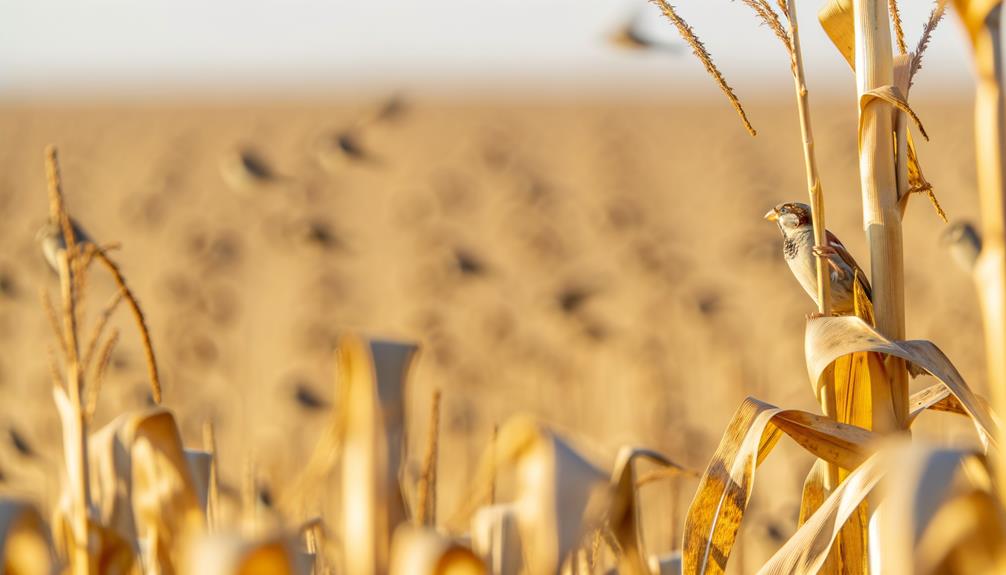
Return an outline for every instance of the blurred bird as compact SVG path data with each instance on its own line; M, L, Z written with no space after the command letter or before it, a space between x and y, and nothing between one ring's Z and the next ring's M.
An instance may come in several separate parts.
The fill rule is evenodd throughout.
M266 187L284 179L275 172L264 158L256 151L250 148L236 148L223 155L220 164L221 173L227 183L236 190L242 191L254 188Z
M36 239L41 245L43 256L54 272L59 273L59 261L66 248L66 244L60 224L49 221L36 233ZM69 218L73 232L75 242L80 245L94 242L73 218Z
M972 273L982 248L982 240L980 234L970 222L964 221L958 221L951 224L941 235L940 242L950 251L951 256L961 269L968 273Z
M617 29L609 35L608 40L612 45L623 49L640 51L644 50L670 52L674 53L679 51L681 46L654 38L641 30L642 15L638 14L624 23Z
M777 206L764 215L766 220L776 222L783 236L783 255L793 274L808 294L817 302L817 277L816 272L818 255L826 256L831 271L830 275L833 312L837 314L851 314L854 310L854 282L858 281L867 297L871 297L871 288L865 274L842 243L828 230L826 234L829 245L819 249L815 244L810 206L800 203L784 203Z
M319 161L325 168L334 171L340 170L348 164L378 164L378 159L362 142L362 131L358 129L330 133L320 138L316 145L316 154Z
M328 401L319 396L308 384L301 382L296 385L295 390L294 397L296 401L301 407L307 411L314 411L327 409L329 405Z
M399 93L395 93L390 96L378 109L375 114L373 120L375 122L392 122L400 120L404 116L408 106L405 97Z

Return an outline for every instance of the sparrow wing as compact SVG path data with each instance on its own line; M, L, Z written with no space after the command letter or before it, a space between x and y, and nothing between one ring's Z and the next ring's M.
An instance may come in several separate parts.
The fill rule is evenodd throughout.
M839 258L852 269L853 269L867 297L872 300L872 290L866 274L858 264L841 241L830 231L826 231L826 236L830 246L835 250Z

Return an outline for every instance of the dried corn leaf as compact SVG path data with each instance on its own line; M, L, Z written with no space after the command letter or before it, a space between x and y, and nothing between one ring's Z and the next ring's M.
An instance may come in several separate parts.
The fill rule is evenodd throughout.
M683 544L683 573L723 573L753 488L755 470L769 453L783 432L817 457L848 469L854 469L867 458L876 436L869 431L799 410L784 410L748 397L737 410L704 474L687 516Z
M892 455L889 462L891 469L885 481L883 512L878 527L880 544L885 551L884 572L893 574L968 573L1001 573L1006 564L1006 556L1002 543L1006 530L1002 509L993 493L991 477L984 456L962 450L933 448L917 444Z
M862 112L870 105L878 101L887 103L908 116L913 122L924 138L928 141L928 135L923 126L920 119L908 103L905 95L897 86L891 85L886 85L864 92L860 99L860 116L862 119ZM861 121L859 128L859 139L862 140L863 125Z
M828 463L818 458L804 480L798 524L802 526L817 510L823 503L829 494L829 491L825 485L828 468Z
M884 337L860 319L850 316L814 318L808 321L805 348L810 379L820 385L822 376L829 365L844 356L864 352L872 352L891 355L906 360L937 378L956 398L972 420L984 445L994 441L997 425L985 402L972 391L947 357L931 342L924 340L909 340L893 341Z
M819 573L846 522L858 512L866 498L877 485L887 469L884 463L885 451L874 455L848 475L820 507L775 554L759 571L759 575L787 575Z
M909 423L911 424L922 412L928 409L953 413L967 416L968 414L959 401L944 384L937 384L926 388L912 395L910 401Z
M522 551L519 530L517 508L512 503L480 507L472 517L471 533L473 549L489 567L490 572L496 575L519 575L523 564Z
M204 527L204 515L197 486L173 415L166 409L158 408L121 415L93 435L90 440L92 491L98 522L117 539L124 541L143 541L148 563L156 563L163 572L171 572L177 564L177 554L183 538Z
M609 525L617 540L621 551L619 572L625 575L646 575L651 572L647 561L653 558L645 550L638 493L638 483L636 469L634 464L637 459L644 458L665 468L684 469L658 452L639 448L623 447L617 456L611 481L612 487L612 501L608 516Z
M297 552L294 544L285 538L275 537L252 541L246 540L231 534L218 534L199 538L194 541L187 554L184 572L193 575L307 575L311 571L306 559L301 553Z
M56 571L56 560L47 528L37 510L30 503L9 499L0 499L0 573L7 573L13 575L50 575Z
M418 527L403 522L394 533L391 550L390 575L479 575L487 573L486 565L468 548L430 528Z
M855 40L853 6L852 0L828 0L818 13L818 19L825 32L853 70L855 69Z
M884 572L893 575L905 575L931 573L942 561L954 546L964 543L956 536L962 535L962 524L952 525L936 523L936 519L944 505L961 496L967 497L977 491L974 484L966 480L962 473L962 463L973 454L958 449L940 449L914 444L890 453L887 462L890 468L884 481L882 512L878 514L878 531ZM971 525L965 531L988 529L1002 533L1002 523L993 521L986 525ZM927 534L936 548L926 548L919 546ZM929 555L924 561L926 568L919 564L920 555ZM989 484L988 476L982 483Z
M915 573L921 575L936 574L985 575L1006 573L1006 554L1002 543L1006 538L1006 530L1001 509L995 496L986 491L972 491L948 501L941 506L916 546Z
M345 554L345 572L349 575L378 573L386 571L388 565L390 537L395 527L407 517L398 476L405 442L404 431L404 390L407 374L416 350L413 344L363 339L353 336L343 336L337 346L338 382L341 387L340 411L337 443L341 445L340 525Z
M603 512L609 505L608 478L563 439L530 417L515 415L500 428L496 442L487 449L480 462L475 484L481 489L491 484L499 470L514 470L517 478L516 508L521 542L524 548L526 567L530 573L556 573L569 553L577 548L584 534L599 524ZM467 516L463 509L461 516Z

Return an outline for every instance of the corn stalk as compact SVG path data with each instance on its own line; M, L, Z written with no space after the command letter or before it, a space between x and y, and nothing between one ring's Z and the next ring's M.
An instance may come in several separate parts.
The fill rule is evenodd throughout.
M59 225L65 241L65 249L59 253L58 266L63 314L63 329L61 335L66 352L66 386L72 413L65 435L69 440L64 447L66 454L68 477L71 484L73 508L72 517L72 549L68 550L73 575L95 573L94 559L89 550L90 524L89 511L91 507L87 434L87 422L82 401L83 374L80 368L76 301L75 280L81 272L74 233L63 202L60 171L56 149L51 146L46 149L45 161L50 203L50 217L53 223Z
M977 178L983 231L982 249L975 269L982 309L986 346L986 357L990 391L996 414L1006 414L1006 190L1004 144L1006 137L1006 120L1003 108L1005 102L1002 85L1003 61L1000 24L1001 2L996 0L978 1L957 0L955 4L973 41L977 75L975 123ZM996 459L996 476L1000 497L1006 501L1006 459L1000 455ZM1000 446L1004 438L1000 432Z
M872 98L867 105L860 107L860 129L859 156L864 225L869 246L874 310L878 332L892 339L905 339L905 323L902 230L898 202L894 147L893 117L891 105L878 98ZM881 0L854 0L855 60L857 91L860 103L871 91L893 85L893 59L887 3ZM873 429L881 432L907 428L908 415L908 376L903 360L891 357L887 362L891 402L877 401L873 407ZM885 384L882 380L872 383L878 387ZM885 389L874 397L887 396Z
M825 221L824 196L816 159L814 140L810 116L810 104L808 90L806 86L795 1L791 1L786 3L790 54L800 122L808 189L812 214L812 220L816 247L828 246ZM829 316L832 310L831 301L830 275L828 265L823 257L818 257L816 270L818 293L818 313L823 316ZM830 378L826 378L827 383L822 388L818 399L823 412L827 417L835 419L837 410L834 384ZM830 463L827 468L826 487L830 491L838 484L838 467Z

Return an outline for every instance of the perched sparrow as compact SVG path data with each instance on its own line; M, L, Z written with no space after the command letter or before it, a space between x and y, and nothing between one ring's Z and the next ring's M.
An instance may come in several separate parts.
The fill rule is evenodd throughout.
M840 314L851 314L854 309L854 281L858 281L867 297L871 297L871 289L865 274L844 246L830 231L826 232L829 246L818 249L815 245L810 206L800 203L784 203L778 205L764 216L766 220L776 222L783 236L783 254L793 274L808 294L817 302L817 282L816 269L818 256L827 256L827 262L831 268L830 279L833 312Z
M941 243L949 250L952 257L962 270L971 273L974 269L975 264L981 251L982 245L981 236L971 223L964 221L958 221L950 225L941 235Z
M36 233L36 240L40 243L44 258L53 270L59 274L59 261L61 252L65 251L66 245L60 225L52 222L48 222ZM76 243L80 244L93 243L90 237L72 217L70 221Z

